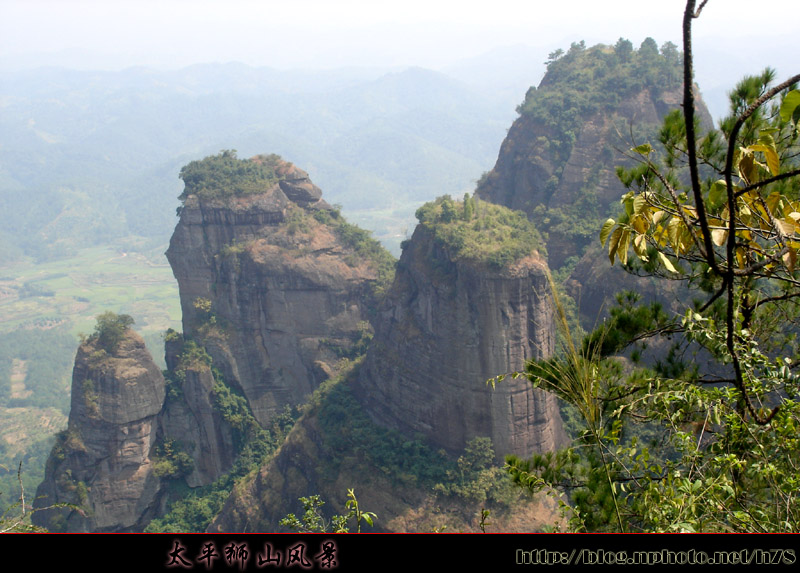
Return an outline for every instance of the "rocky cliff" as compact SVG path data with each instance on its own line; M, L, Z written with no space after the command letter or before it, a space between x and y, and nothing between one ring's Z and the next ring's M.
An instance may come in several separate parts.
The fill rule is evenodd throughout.
M634 166L629 151L632 147L648 141L656 145L662 121L668 113L678 108L682 100L681 56L669 42L659 50L649 37L637 51L622 39L614 46L598 45L588 49L579 43L549 62L548 71L538 87L532 87L519 107L520 116L511 127L502 145L494 168L483 177L476 192L483 199L526 212L545 236L550 269L578 265L568 285L575 299L579 302L588 328L598 320L598 311L617 291L628 288L647 293L653 289L648 281L637 280L618 268L602 264L606 257L595 247L603 220L619 215L621 197L626 191L616 174L617 166ZM698 102L698 114L703 129L711 128L712 120L704 105Z
M434 444L452 451L462 450L469 440L478 436L490 437L500 458L509 452L522 456L556 449L564 440L556 398L542 391L533 390L526 379L506 379L493 390L485 381L498 375L522 369L527 360L549 357L554 347L553 311L544 259L533 250L505 264L490 264L491 257L471 256L438 235L435 225L419 224L399 261L395 281L375 321L375 335L358 380L358 394L368 413L376 423L413 435L421 435ZM482 218L480 205L473 221L456 221L451 238L463 235L455 229L477 226ZM490 243L486 230L474 238Z
M489 503L502 531L536 530L555 519L551 510L521 500L507 504L487 501L490 496L475 483L476 499L433 495L437 483L459 483L454 470L445 469L477 438L491 438L495 460L509 453L525 456L556 449L566 442L556 399L521 378L503 380L494 390L485 382L493 376L523 368L526 360L550 356L554 343L553 311L544 261L535 248L540 238L524 215L468 198L462 203L444 197L422 207L417 215L421 222L405 246L393 282L373 321L376 332L363 361L345 376L322 387L275 457L239 484L208 531L231 531L249 527L272 531L289 511L302 511L295 499L317 493L343 508L346 489L355 488L361 505L379 514L379 531L429 530L446 523L477 532L473 516ZM487 483L503 484L502 476L493 476Z
M191 468L177 468L177 477L184 478L189 488L206 485L214 481L231 469L236 457L232 427L216 405L215 381L209 362L193 355L178 332L168 331L165 343L165 354L169 377L164 406L159 417L159 426L163 442L168 440L192 461ZM200 352L195 346L195 355Z
M153 361L140 336L128 329L114 351L109 353L101 347L97 339L90 339L79 347L75 361L72 384L71 406L68 429L60 434L48 460L45 479L38 489L35 507L41 508L60 503L69 503L82 507L82 511L65 509L36 512L33 516L34 523L54 531L140 531L161 509L161 482L153 470L153 457L158 431L158 416L165 399L165 380Z
M187 194L167 254L179 286L185 336L197 339L207 350L228 383L242 390L257 420L264 425L287 404L298 405L335 370L336 362L361 339L367 326L368 309L384 272L374 257L360 251L369 243L364 234L348 224L321 197L321 192L301 169L279 159L269 158L275 176L254 193L210 197L200 192Z

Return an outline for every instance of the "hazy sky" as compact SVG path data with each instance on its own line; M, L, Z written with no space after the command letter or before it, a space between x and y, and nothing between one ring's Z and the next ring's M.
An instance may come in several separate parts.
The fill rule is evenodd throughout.
M684 0L562 0L552 1L530 0L391 0L151 0L0 0L0 68L52 65L86 68L119 69L136 64L171 69L194 63L238 61L257 66L320 68L347 66L398 66L417 65L435 68L503 46L518 44L547 48L568 47L572 41L584 39L588 45L627 37L637 46L646 36L679 44ZM765 0L759 3L743 0L711 0L696 26L697 39L708 43L727 34L765 51L763 36L784 37L780 44L798 31L798 0ZM732 49L733 44L718 39L721 50Z

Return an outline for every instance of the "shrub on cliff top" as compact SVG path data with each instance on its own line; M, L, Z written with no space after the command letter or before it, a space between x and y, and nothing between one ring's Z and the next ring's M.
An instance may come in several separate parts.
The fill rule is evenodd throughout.
M224 150L218 154L206 157L202 160L192 161L181 169L179 176L184 182L185 188L179 198L182 202L190 195L194 194L207 199L233 196L263 193L281 178L274 171L280 159L278 155L260 156L255 159L238 159L235 150Z
M522 212L511 210L505 207L485 202L478 202L476 198L466 195L464 201L455 201L450 196L445 195L420 207L415 214L420 224L432 231L436 239L446 245L453 260L467 260L487 264L492 267L499 269L529 255L534 251L544 252L541 238L535 227Z
M126 314L117 314L111 311L106 311L96 317L96 324L94 332L88 340L96 341L102 349L109 353L114 353L129 327L134 324L134 319L130 316Z

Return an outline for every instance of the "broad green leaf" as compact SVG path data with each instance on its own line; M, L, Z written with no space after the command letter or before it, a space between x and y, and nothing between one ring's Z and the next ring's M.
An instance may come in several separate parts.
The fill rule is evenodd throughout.
M756 162L752 154L752 150L748 148L740 148L741 153L737 165L737 169L741 178L748 184L749 184L755 181L756 169L755 170Z
M765 201L769 210L773 213L776 213L783 210L784 205L783 198L784 198L782 194L777 192L773 192L767 197Z
M600 232L600 236L601 246L605 244L607 238L616 223L614 219L610 218L603 224Z
M800 90L791 90L784 98L780 110L781 121L788 122L793 118L795 111L800 105Z
M667 230L670 242L675 250L677 250L679 246L680 242L680 230L683 224L681 220L677 217L673 217L668 223Z
M631 221L631 225L637 233L642 233L646 232L649 227L649 223L648 219L644 216L640 214L635 216Z
M712 209L719 208L727 199L727 187L724 179L720 179L712 184L710 189L708 198L709 200L709 205Z
M648 155L654 151L653 147L649 143L645 143L635 147L630 150L634 152L643 155Z
M779 174L780 168L780 160L773 141L771 145L763 143L758 143L751 146L750 149L754 151L759 151L764 153L769 171L773 175ZM771 136L767 136L771 140Z
M745 262L744 249L740 247L736 249L735 254L739 268L743 268L745 266Z

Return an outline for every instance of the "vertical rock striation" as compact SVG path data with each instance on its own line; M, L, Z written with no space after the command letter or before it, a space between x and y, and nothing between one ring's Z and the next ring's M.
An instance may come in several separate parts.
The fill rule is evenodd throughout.
M455 260L450 251L424 225L418 225L400 260L394 283L375 324L375 335L358 382L362 403L376 423L413 435L423 434L431 442L452 451L461 450L472 437L489 436L499 456L510 453L523 456L556 449L564 439L556 398L542 391L532 389L528 380L507 378L493 390L485 381L495 376L524 368L525 361L549 356L553 350L554 322L544 261L536 252L500 269L469 261Z
M190 194L186 199L167 254L179 286L185 335L201 341L228 382L242 389L258 422L264 424L287 404L298 405L335 369L335 363L357 342L365 326L372 289L378 278L378 267L367 257L362 257L342 241L334 226L319 221L340 221L338 213L332 210L305 172L280 160L274 170L281 179L257 194L209 199Z
M37 491L36 508L48 507L58 503L68 503L81 506L85 511L62 509L37 512L33 517L34 523L55 531L139 531L159 512L161 501L161 480L153 473L152 456L157 436L158 418L165 398L165 380L153 361L140 336L129 329L113 353L106 353L95 340L86 341L78 348L73 373L71 407L68 429L61 433L47 463L45 479Z

